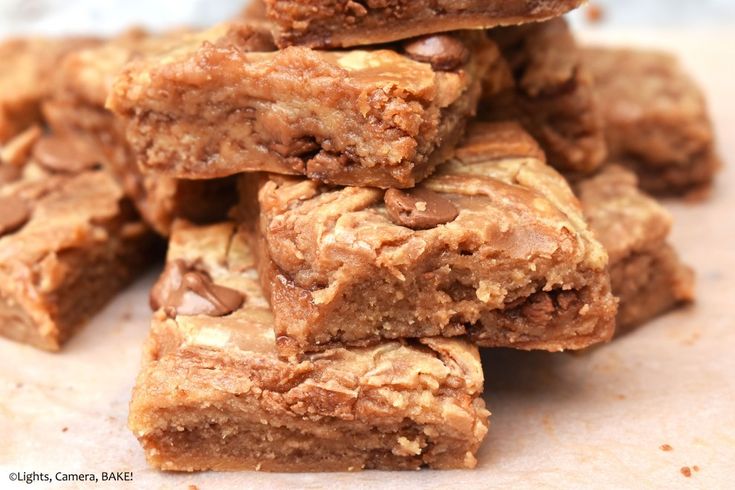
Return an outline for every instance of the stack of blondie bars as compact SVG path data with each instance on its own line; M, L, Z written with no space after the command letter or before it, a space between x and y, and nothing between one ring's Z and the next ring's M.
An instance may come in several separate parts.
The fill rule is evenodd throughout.
M350 471L365 469L472 468L489 426L478 347L556 351L586 349L693 298L693 274L667 242L672 218L650 195L700 195L711 183L718 166L713 134L701 92L671 57L657 53L579 46L562 15L583 3L579 0L354 2L346 0L266 0L250 6L238 19L203 31L183 29L156 34L134 29L112 39L12 40L0 48L0 334L49 350L58 350L76 329L156 258L163 242L168 241L165 268L150 294L153 318L128 420L151 465L164 470Z

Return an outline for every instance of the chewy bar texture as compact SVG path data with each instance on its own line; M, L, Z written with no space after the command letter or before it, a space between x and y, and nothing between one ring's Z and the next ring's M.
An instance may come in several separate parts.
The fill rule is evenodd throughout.
M607 142L611 160L625 165L637 173L642 189L655 194L682 195L709 187L721 163L716 153L714 132L708 113L703 93L672 56L659 52L603 48L589 48L584 50L586 65L591 69L606 128Z
M277 358L272 314L260 290L253 257L246 237L232 222L198 227L179 220L173 227L166 270L153 291L153 302L161 308L154 315L143 364L133 395L128 423L144 448L150 465L164 470L354 471L365 469L472 468L476 463L475 454L487 431L489 414L482 399L483 375L477 348L462 339L423 339L415 343L387 342L368 348L337 348L290 363Z
M267 16L274 23L276 43L282 47L298 44L314 47L342 47L390 42L416 36L456 30L487 28L545 20L562 15L582 4L581 0L469 0L460 2L452 0L406 0L357 2L350 0L265 0Z
M600 166L606 157L606 147L602 113L593 85L591 73L585 65L582 51L578 46L565 19L555 19L547 22L495 29L488 33L501 49L502 55L501 61L487 72L479 114L482 120L518 120L543 148L550 164L560 170L586 173Z
M564 179L544 162L543 154L531 137L514 123L474 124L466 141L457 149L456 157L414 189L407 191L352 187L330 187L309 180L272 175L260 185L259 253L262 279L275 313L279 351L285 358L335 345L362 345L388 338L468 335L480 346L551 350L576 349L610 339L614 330L615 302L610 293L606 253L587 228L579 204ZM243 192L245 202L253 192Z
M117 177L145 220L160 234L168 235L172 221L177 216L197 222L203 222L222 219L236 198L233 179L219 179L200 181L175 179L170 177L145 175L139 170L135 157L125 140L124 129L113 113L105 109L105 102L115 77L129 61L148 52L159 49L178 37L175 32L155 37L138 30L133 30L100 46L77 50L64 58L54 76L54 88L42 106L45 119L54 132L78 139L85 139L87 146L98 146L97 153L108 167Z
M599 174L577 184L576 188L591 229L609 253L609 266L613 294L620 299L617 321L617 333L624 332L680 304L694 301L694 274L690 268L681 263L676 252L667 241L671 226L671 217L662 206L639 190L635 175L622 167L610 165Z
M0 42L0 144L4 143L30 126L41 121L40 101L49 93L51 87L50 80L62 57L71 50L95 44L96 40L81 38L51 39L35 38L23 39L19 38Z
M62 152L36 127L32 127L5 145L0 154L0 335L44 349L55 351L86 321L154 259L156 247L152 232L140 221L113 177L105 171L79 167L86 160L76 160L72 152L73 146L65 145Z
M304 174L310 178L338 184L389 187L410 187L430 173L437 164L447 159L462 135L466 119L475 113L482 76L499 52L480 32L466 32L410 42L391 48L326 52L297 46L274 52L270 35L249 23L233 23L185 38L177 48L131 63L116 82L107 104L126 121L128 138L140 163L151 173L186 178L204 179L257 170L288 174Z

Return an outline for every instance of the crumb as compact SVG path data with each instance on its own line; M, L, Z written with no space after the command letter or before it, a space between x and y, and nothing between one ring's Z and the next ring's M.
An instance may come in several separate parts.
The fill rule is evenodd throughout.
M124 321L130 321L132 318L132 312L128 310L129 311L125 311L121 316L121 320Z
M687 466L685 466L680 469L680 471L684 477L691 477L691 469Z
M604 16L604 11L601 6L595 3L590 3L585 11L586 20L590 23L594 24L599 23L603 20Z
M68 431L68 427L63 427L62 430L62 432L66 432Z
M701 334L697 331L693 331L690 336L682 341L682 345L686 345L689 346L693 345L698 341L701 336Z
M199 490L197 486L192 484L191 483L188 487L188 490Z
M625 400L627 398L626 395L622 394L617 394L616 397L618 400Z
M671 445L667 444L662 444L660 447L661 450L667 452L672 451L673 449L673 447Z
M700 467L697 465L693 465L692 469L696 472L699 472L700 471Z
M17 382L15 386L17 388L15 389L19 389L23 388L24 384L21 382Z

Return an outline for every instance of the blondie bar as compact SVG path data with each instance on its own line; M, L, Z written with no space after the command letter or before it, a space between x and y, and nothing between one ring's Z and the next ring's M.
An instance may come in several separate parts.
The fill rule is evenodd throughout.
M70 51L86 46L95 44L97 40L82 38L50 39L37 38L17 38L0 43L0 145L41 119L40 106L41 100L50 90L50 81L54 72L63 56Z
M235 199L234 179L218 179L202 181L186 180L142 174L134 156L126 141L122 125L112 113L105 109L105 102L114 79L127 62L148 52L162 48L180 33L152 36L140 30L133 30L100 46L78 50L66 56L56 72L50 96L44 102L42 108L45 119L55 133L88 140L88 144L98 144L106 165L118 178L145 220L160 234L167 235L174 217L181 217L198 222L204 222L222 219Z
M319 51L294 46L277 52L260 24L234 23L183 38L178 47L132 62L117 80L107 104L127 122L127 136L140 163L152 173L177 177L205 179L254 170L303 175L330 183L387 187L410 187L430 173L435 166L450 156L464 129L466 119L475 112L483 74L499 51L479 32L465 32L427 37L377 49L338 51Z
M476 463L475 453L487 432L489 414L482 399L483 377L478 350L463 339L423 339L414 343L387 342L368 348L336 348L292 363L280 360L276 354L272 315L261 291L247 237L230 222L198 227L178 220L173 227L166 269L151 294L156 308L142 366L131 401L129 425L145 450L150 465L165 470L357 471L363 469L472 468Z
M658 52L602 48L589 48L584 51L586 65L592 70L605 124L607 141L611 159L632 169L638 176L642 188L656 194L682 194L709 187L720 164L715 148L714 133L707 111L704 95L672 56Z
M268 17L274 24L276 41L280 47L296 44L317 47L339 47L383 43L421 35L464 29L478 29L543 20L562 15L582 4L582 0L471 0L459 2L448 0L407 0L354 2L349 0L265 0Z
M259 184L259 265L264 288L268 293L274 311L278 346L284 358L337 345L365 345L387 338L469 335L480 346L551 350L576 349L609 339L613 334L616 303L610 293L606 253L588 229L578 202L564 179L544 162L543 153L532 138L515 123L474 124L466 141L457 149L456 156L413 190L327 186L307 179L270 175ZM243 175L243 208L254 210L252 184L253 176Z
M503 55L499 63L487 71L479 115L482 120L516 120L522 123L543 148L551 165L561 170L586 173L600 166L607 155L602 115L593 86L592 77L583 60L583 56L566 21L562 18L546 22L491 30L487 33L499 46Z
M38 127L32 127L5 145L0 154L0 335L47 350L57 350L87 320L155 258L156 244L153 234L140 220L113 177L107 172L95 169L97 158L76 143L64 143L43 135Z
M577 184L576 189L591 228L608 252L610 259L610 273L613 294L620 299L617 321L617 332L624 332L678 305L694 301L694 275L692 270L680 261L676 252L667 240L671 225L671 217L662 206L639 190L635 175L622 167L611 165L598 174Z

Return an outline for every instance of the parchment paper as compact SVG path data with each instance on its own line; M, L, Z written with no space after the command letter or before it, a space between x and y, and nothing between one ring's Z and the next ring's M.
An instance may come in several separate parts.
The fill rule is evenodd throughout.
M139 445L126 428L128 402L148 324L147 291L155 275L154 271L117 299L59 354L47 354L0 339L0 488L185 488L192 484L201 489L250 488L399 488L732 488L735 477L735 167L727 165L710 199L702 204L666 203L676 217L674 241L686 261L698 270L698 304L666 316L610 344L582 354L557 354L485 351L488 405L492 411L491 428L475 471L296 475L253 473L162 474L147 468ZM735 164L735 97L732 74L735 35L722 31L650 31L644 32L585 33L585 37L610 41L663 46L678 51L708 91L726 163ZM12 483L7 479L10 471L81 472L132 471L134 481L125 485L114 483L80 485ZM683 476L681 467L690 467L691 477ZM667 443L673 450L660 449Z

